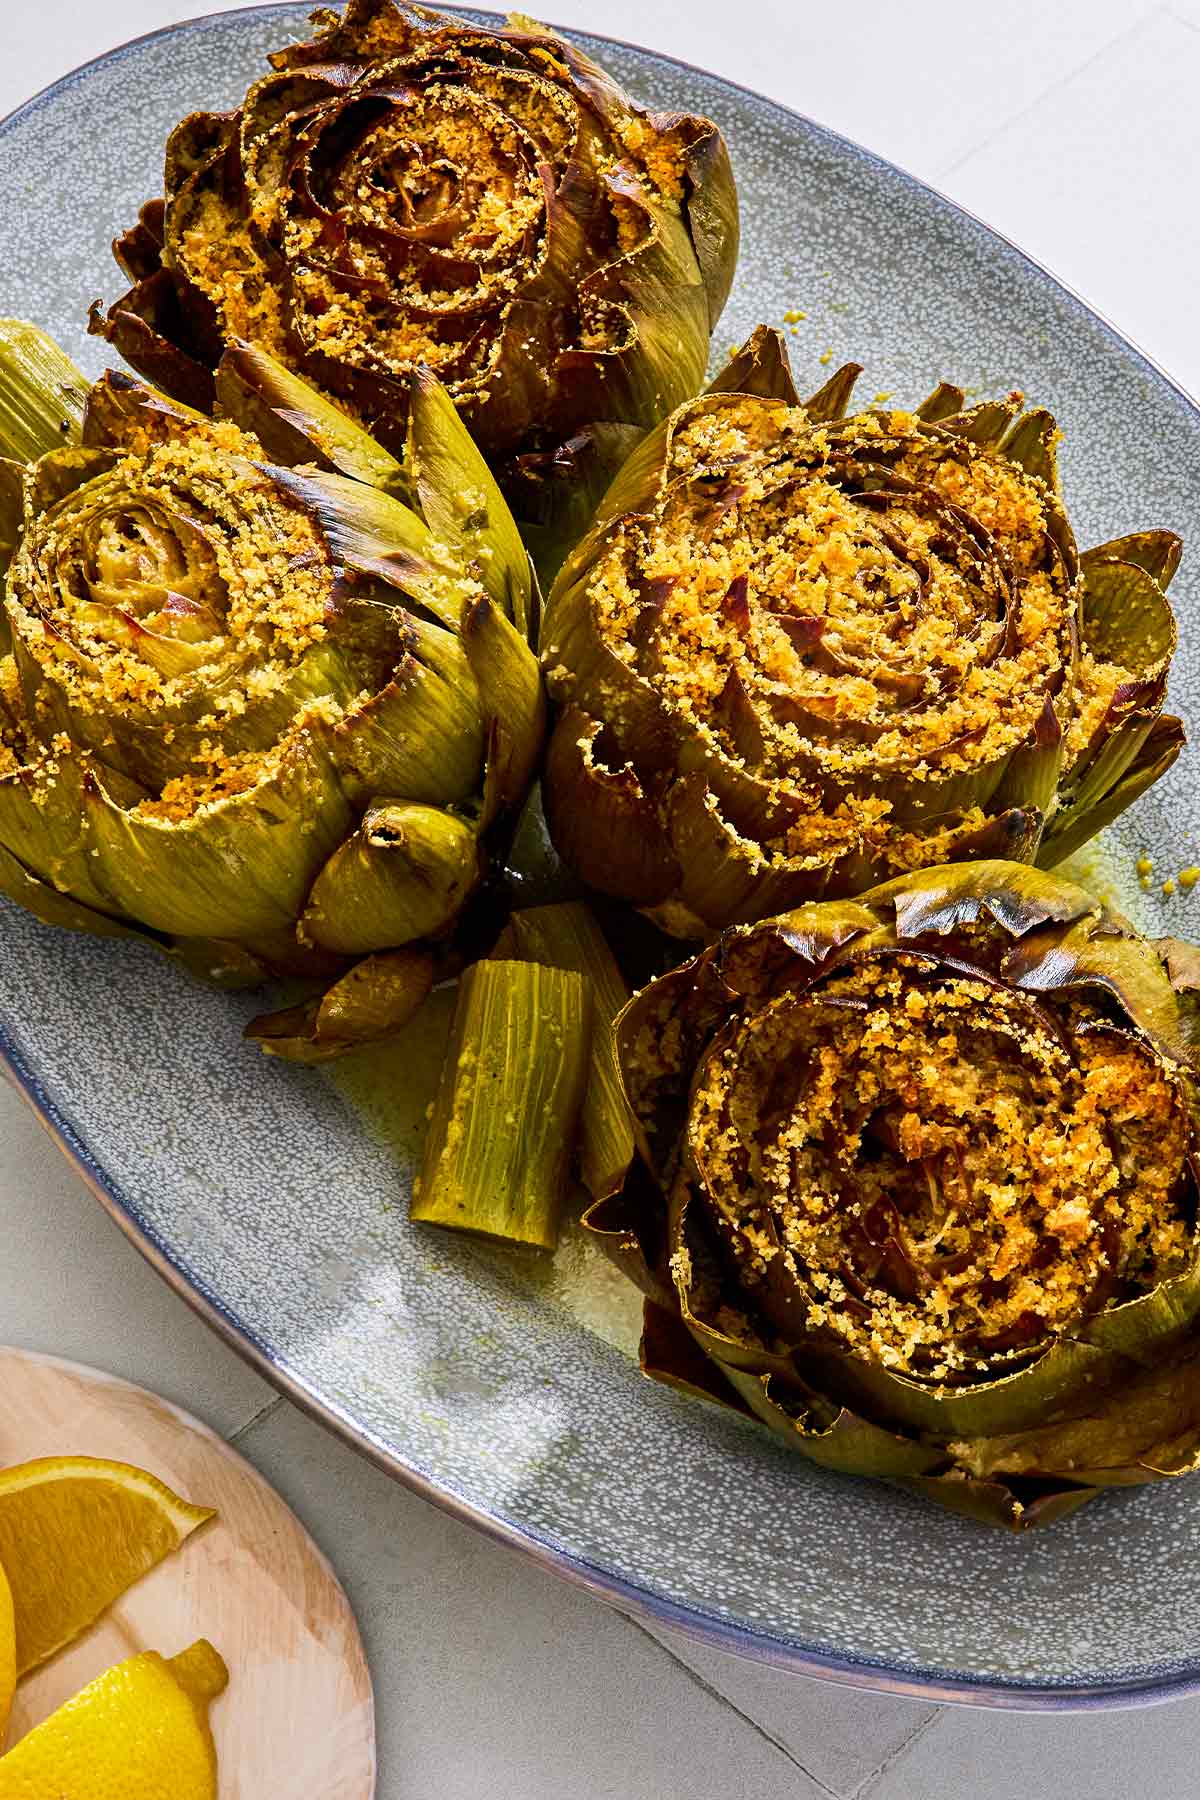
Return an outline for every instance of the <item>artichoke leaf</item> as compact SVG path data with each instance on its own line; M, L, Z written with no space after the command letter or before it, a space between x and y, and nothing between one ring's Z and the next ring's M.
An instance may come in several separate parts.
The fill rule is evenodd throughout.
M697 1344L680 1320L677 1311L646 1298L643 1309L643 1328L639 1348L639 1364L643 1374L690 1396L705 1399L753 1417L750 1405Z
M0 780L0 841L35 877L78 901L86 909L116 914L137 909L124 908L105 879L103 867L86 829L85 787L94 765L69 753L51 753L36 763L22 766ZM120 803L134 806L144 795L144 790L115 770L106 770L103 777Z
M481 830L486 830L500 814L514 811L523 800L538 764L546 730L546 699L538 662L519 632L496 602L484 595L467 607L462 620L462 646L477 686L480 710L489 734Z
M415 511L391 495L340 474L291 470L264 463L262 472L303 504L320 523L338 563L356 574L373 577L428 611L440 623L455 631L474 584L450 550L436 539Z
M1163 674L1176 650L1178 632L1174 613L1158 579L1135 563L1108 557L1083 563L1085 577L1083 605L1082 642L1098 659L1122 665L1144 680Z
M1078 919L1068 930L1046 928L1029 933L1006 954L1000 969L1006 982L1030 992L1053 992L1079 987L1098 987L1112 994L1136 1024L1181 1063L1187 1060L1187 1048L1181 1035L1174 989L1161 963L1143 942L1121 929L1122 922L1098 912Z
M1089 574L1094 565L1110 561L1136 565L1147 572L1164 589L1168 587L1179 566L1183 549L1182 539L1175 532L1164 529L1152 529L1126 535L1091 548L1081 553L1080 564L1085 574Z
M348 790L364 800L373 792L391 792L432 806L464 805L477 790L484 763L486 741L477 688L458 639L441 628L417 622L413 650L399 660L389 683L346 713L326 734L330 747Z
M945 1464L945 1453L918 1441L887 1430L845 1408L836 1408L827 1423L821 1420L822 1405L799 1385L790 1386L779 1378L731 1367L723 1372L754 1414L790 1447L825 1467L853 1474L887 1477L924 1474Z
M393 1036L413 1017L432 989L435 959L427 950L406 948L364 957L323 993L300 1005L257 1016L245 1026L244 1036L269 1055L304 1066L322 1063Z
M705 391L709 394L753 394L782 401L789 406L801 405L800 397L795 385L783 336L777 329L760 324L740 348L734 350Z
M915 410L915 417L927 423L937 423L958 414L962 408L965 397L964 390L952 384L942 381Z
M223 411L244 430L256 436L272 460L288 466L312 462L409 502L412 486L403 465L345 412L322 395L315 387L260 347L240 341L226 350L216 371L216 397Z
M895 1477L896 1484L952 1513L988 1525L998 1525L1020 1532L1050 1524L1067 1517L1095 1495L1095 1489L1063 1483L1048 1489L1041 1488L1018 1492L1003 1481L986 1481L963 1477L957 1470L941 1475Z
M1087 843L1129 807L1164 775L1177 759L1186 742L1186 735L1181 721L1173 715L1161 714L1141 741L1140 747L1118 781L1090 805L1082 806L1075 800L1068 800L1055 815L1043 838L1038 853L1038 865L1043 871L1053 867Z
M682 876L653 803L628 761L610 767L602 752L603 728L581 708L569 704L562 712L550 739L544 797L552 839L583 881L600 892L612 891L641 905L653 905L668 898Z
M0 457L0 578L8 566L22 533L24 513L24 492L25 464ZM0 655L5 653L9 640L7 623L2 605L0 605Z
M240 939L289 928L301 910L314 876L351 827L351 812L333 765L314 731L303 727L264 760L259 777L250 787L198 805L182 816L121 804L109 779L90 772L83 783L87 835L97 854L98 879L111 891L120 910L171 936Z
M0 891L46 924L99 936L147 940L150 936L129 922L97 911L38 877L0 842Z
M16 319L0 319L0 457L27 464L51 450L79 442L88 383L66 353L50 338L32 323Z
M298 928L302 939L337 954L356 955L395 947L444 932L454 921L480 875L480 854L474 829L447 811L426 805L382 799L366 810L361 826L338 845L314 879Z
M874 889L870 900L876 912L886 908L894 912L898 939L911 939L927 933L948 933L975 922L985 911L1012 937L1021 938L1042 924L1068 924L1099 911L1098 905L1074 882L1047 876L1043 870L987 860L908 874Z
M424 520L439 541L452 547L474 571L494 602L508 615L528 642L535 638L536 622L529 557L503 495L446 390L429 369L421 367L414 376L408 428L408 465Z
M674 1290L664 1266L664 1218L656 1185L644 1164L635 1160L623 1190L594 1201L582 1214L581 1224L614 1266L640 1289L646 1299L677 1318L678 1310Z
M1049 411L1040 408L1029 411L1014 421L1001 446L1002 453L1011 461L1017 463L1030 475L1042 480L1053 493L1057 493L1059 486L1056 449L1059 433L1056 421Z
M805 411L811 419L823 421L836 421L846 416L854 387L862 371L862 366L852 362L841 366L816 393L802 403Z

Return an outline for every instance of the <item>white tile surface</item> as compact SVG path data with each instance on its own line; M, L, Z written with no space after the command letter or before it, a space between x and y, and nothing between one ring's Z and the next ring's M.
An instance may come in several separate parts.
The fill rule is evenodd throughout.
M1096 1800L1194 1795L1200 1702L1106 1717L1050 1719L931 1709L789 1678L666 1633L656 1638L407 1495L280 1402L240 1440L305 1517L343 1574L362 1619L379 1692L383 1800L678 1800L719 1794L731 1800L1012 1800L1081 1792ZM1200 344L1192 325L1199 260L1194 189L1200 160L1200 0L1055 0L861 1L854 7L789 0L546 0L555 20L638 40L776 95L931 180L1031 249L1190 386L1200 389ZM160 1283L99 1210L14 1097L0 1090L0 1336L102 1364L170 1394L232 1434L256 1415L269 1393ZM198 11L220 9L221 0L0 1L0 112L106 46Z

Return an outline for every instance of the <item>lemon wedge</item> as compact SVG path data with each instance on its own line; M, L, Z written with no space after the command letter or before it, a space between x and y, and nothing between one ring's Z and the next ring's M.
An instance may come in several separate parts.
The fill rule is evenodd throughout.
M4 1745L16 1680L15 1631L13 1601L10 1587L2 1567L0 1567L0 1750Z
M19 1678L78 1637L132 1584L172 1552L214 1512L188 1503L151 1475L130 1465L81 1457L44 1458L0 1471L0 1566L8 1576L15 1627L15 1668ZM3 1614L0 1606L0 1678L3 1672Z
M227 1686L228 1672L216 1649L202 1639L170 1661L153 1652L140 1654L111 1668L30 1733L0 1759L0 1800L194 1800L217 1800L217 1759L207 1715L209 1702Z

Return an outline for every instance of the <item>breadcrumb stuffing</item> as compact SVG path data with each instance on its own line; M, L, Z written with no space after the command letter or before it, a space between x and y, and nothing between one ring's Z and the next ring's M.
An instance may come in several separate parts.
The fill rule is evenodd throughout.
M742 1285L770 1314L782 1290L801 1308L807 1330L893 1369L938 1382L976 1379L996 1356L1026 1359L1104 1304L1132 1297L1185 1270L1194 1252L1194 1223L1181 1210L1189 1131L1179 1080L1145 1046L1073 1001L1059 1007L1066 1031L1026 996L973 977L939 971L929 957L864 959L801 996L790 994L749 1014L730 1039L721 1038L695 1079L689 1118L689 1151Z

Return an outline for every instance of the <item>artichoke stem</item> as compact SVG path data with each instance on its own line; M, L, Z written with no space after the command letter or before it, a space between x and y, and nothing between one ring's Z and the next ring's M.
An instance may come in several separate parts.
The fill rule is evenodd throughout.
M26 321L0 318L0 456L24 463L32 462L52 450L79 444L88 384L78 368L50 337Z
M462 977L451 1035L419 1177L414 1186L410 1214L412 1220L443 1225L511 1243L554 1249L572 1147L588 1077L592 1010L588 982L578 973L528 962L494 960L473 965Z
M593 1025L588 1080L580 1121L578 1157L580 1176L594 1199L600 1199L618 1188L635 1152L632 1122L618 1068L613 1022L629 1000L629 990L606 940L589 908L576 901L515 911L492 954L574 971L588 980L593 1006Z

